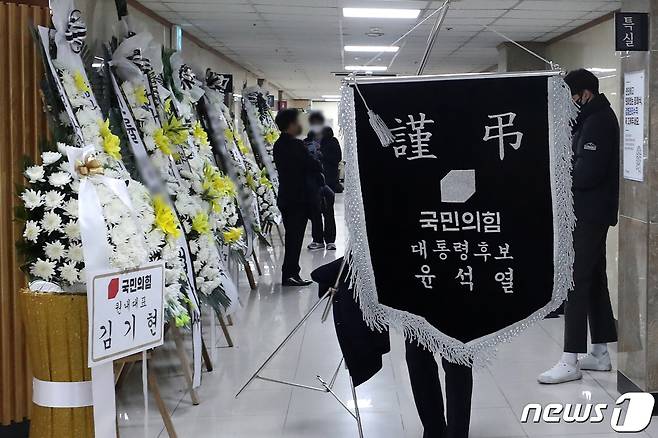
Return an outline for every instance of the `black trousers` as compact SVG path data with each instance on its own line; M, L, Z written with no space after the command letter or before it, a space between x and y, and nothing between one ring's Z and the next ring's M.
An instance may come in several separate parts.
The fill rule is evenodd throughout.
M279 206L282 216L285 233L284 258L282 270L282 276L283 280L299 275L300 271L299 260L301 253L307 224L310 214L310 209L308 205L304 203L297 203L281 206Z
M438 365L432 353L413 342L406 342L406 361L409 372L413 394L418 413L424 428L423 438L468 438L470 422L472 389L473 384L472 369L466 366L453 364L442 358L442 363L445 373L447 416L444 403L438 371Z
M314 207L311 216L312 233L313 241L319 243L335 243L336 239L336 225L334 211L335 195L330 189L321 193L320 203Z
M609 226L584 222L579 221L573 234L575 254L574 269L574 290L570 292L565 307L564 351L572 353L587 353L587 325L589 320L591 343L605 343L617 341L617 332L609 295L606 270L606 240Z

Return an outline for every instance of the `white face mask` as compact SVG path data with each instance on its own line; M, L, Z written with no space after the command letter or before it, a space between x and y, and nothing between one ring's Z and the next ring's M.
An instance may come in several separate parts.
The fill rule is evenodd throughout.
M311 131L315 134L321 134L324 127L321 125L311 125L310 127Z

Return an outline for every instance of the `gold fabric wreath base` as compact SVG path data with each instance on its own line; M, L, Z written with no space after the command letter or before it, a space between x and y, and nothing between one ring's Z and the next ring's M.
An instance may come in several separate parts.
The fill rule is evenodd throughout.
M23 289L19 295L26 329L27 344L33 376L44 381L66 382L91 381L91 370L87 367L88 355L88 322L86 294L76 294L35 292ZM30 431L30 438L94 438L93 407L75 408L48 408L32 404Z

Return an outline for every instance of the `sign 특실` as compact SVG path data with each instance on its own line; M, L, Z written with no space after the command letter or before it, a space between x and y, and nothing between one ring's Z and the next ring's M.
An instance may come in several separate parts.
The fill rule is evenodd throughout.
M615 46L617 51L649 51L649 16L647 13L625 12L617 12L615 15Z
M349 236L351 271L365 319L375 326L392 326L435 352L461 364L485 360L494 346L539 320L562 303L571 285L573 250L571 232L575 222L571 199L571 139L569 122L575 114L568 87L558 74L542 72L537 74L431 77L359 80L358 87L363 99L353 86L344 88L341 106L341 121L346 143L346 207ZM396 140L383 147L370 123L371 116L364 102L385 122Z
M105 363L162 345L164 333L164 265L160 262L149 264L134 270L99 273L93 277L92 293L89 304L89 335L90 333L89 363L90 367Z

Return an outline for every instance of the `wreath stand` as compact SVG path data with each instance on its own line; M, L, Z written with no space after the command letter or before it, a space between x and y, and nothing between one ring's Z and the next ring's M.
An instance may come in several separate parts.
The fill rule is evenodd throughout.
M158 381L152 367L148 366L147 373L148 386L153 395L156 404L165 427L170 438L176 438L178 437L170 414L161 395ZM143 355L139 353L114 361L115 371L115 386L119 387L123 378L127 375L134 364L143 362ZM147 354L148 360L152 360L154 352L154 350L150 350ZM126 365L130 366L128 370L124 372ZM148 415L147 411L144 416ZM118 427L117 432L118 435Z
M344 363L344 358L341 358L337 367L331 379L328 383L318 374L316 377L321 386L312 386L294 382L272 378L261 375L261 373L283 348L304 325L316 310L327 300L321 319L322 323L325 322L330 312L334 297L338 290L339 282L346 264L345 258L341 265L338 276L335 283L310 309L302 318L298 324L294 327L286 337L252 375L237 393L235 397L238 398L247 388L251 383L257 379L273 383L280 384L331 395L355 420L357 424L358 434L360 438L364 438L362 423L358 405L356 390L351 375L349 378L352 396L354 404L354 411L347 406L334 391L334 386L339 372Z

